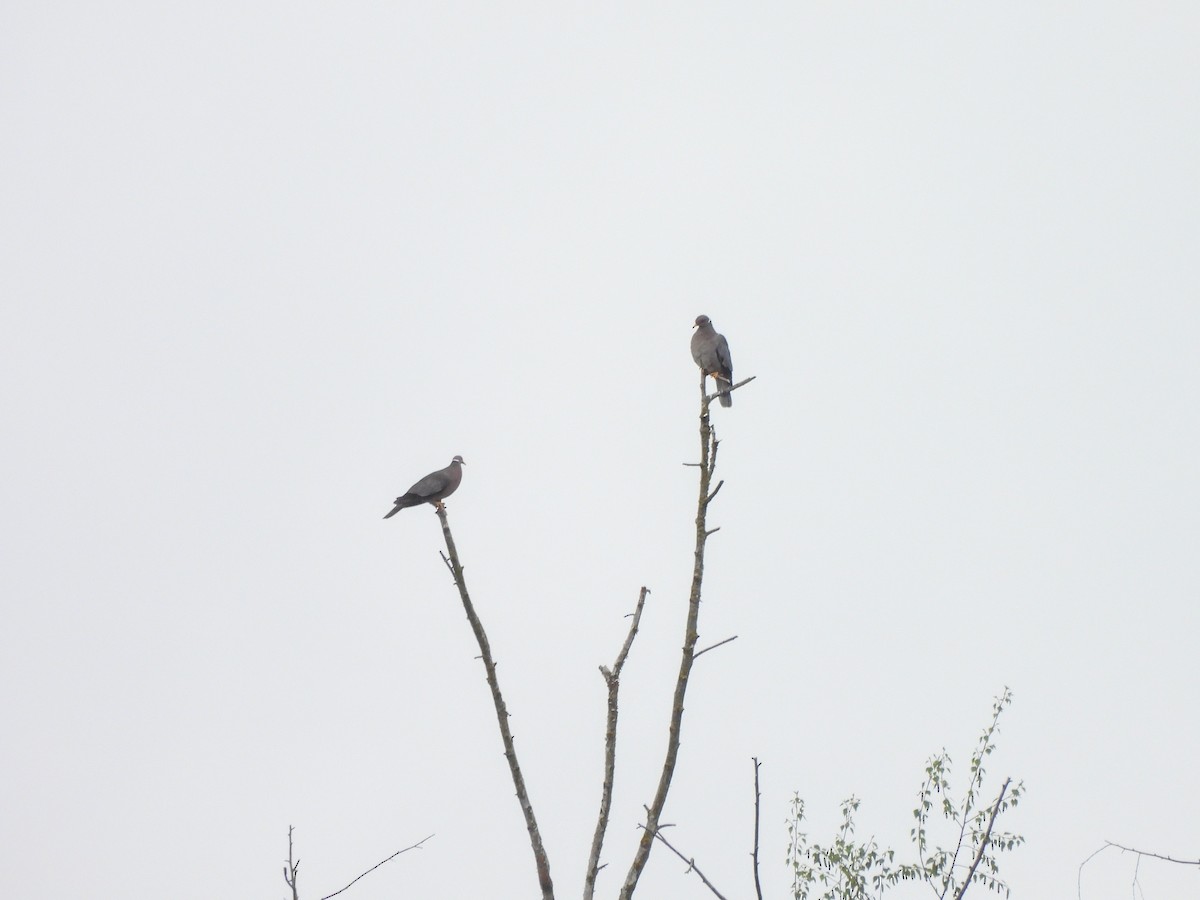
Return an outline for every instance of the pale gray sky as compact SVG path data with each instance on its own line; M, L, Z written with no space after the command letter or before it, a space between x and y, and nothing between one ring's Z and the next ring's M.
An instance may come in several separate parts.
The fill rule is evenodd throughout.
M991 772L1024 777L1029 795L1007 824L1029 839L1002 867L1018 898L1074 897L1078 864L1107 838L1181 856L1200 857L1196 638L1200 587L1200 302L1200 14L1193 3L620 4L8 3L0 11L0 414L3 418L3 627L0 631L0 893L7 897L281 898L287 825L295 824L308 900L430 832L435 839L356 885L351 898L532 897L537 885L471 632L437 553L442 537L428 508L380 519L411 481L463 454L465 482L448 504L473 595L489 631L560 897L578 896L599 793L604 685L595 667L614 659L640 584L654 590L626 671L616 803L600 887L614 897L660 765L690 569L696 374L687 350L692 318L706 312L730 339L737 376L759 376L716 421L723 443L701 641L740 636L697 664L668 819L676 840L729 896L748 896L752 754L763 759L763 883L774 898L786 896L784 815L794 789L808 798L812 834L831 832L842 797L861 796L860 833L904 845L924 759L944 745L964 761L1004 684L1016 692ZM1128 897L1134 865L1112 852L1084 869L1085 900ZM656 852L641 888L647 898L707 896L677 860ZM1195 895L1197 873L1146 863L1139 874L1149 900Z

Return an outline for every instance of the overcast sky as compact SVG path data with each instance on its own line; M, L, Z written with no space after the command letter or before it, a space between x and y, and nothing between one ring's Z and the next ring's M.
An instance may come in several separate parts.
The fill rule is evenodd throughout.
M843 797L860 796L859 835L904 848L925 759L944 746L964 764L999 692L1014 690L989 775L1024 777L1028 799L1004 821L1029 843L1001 861L1016 898L1075 897L1079 864L1106 840L1198 858L1200 436L1200 13L1194 3L69 3L9 1L0 8L0 415L4 423L0 654L0 895L16 898L283 898L287 827L295 825L304 900L323 897L399 847L437 836L354 886L353 900L536 896L536 877L475 644L439 552L442 534L428 506L381 521L397 493L460 453L468 465L448 510L476 604L489 634L560 897L579 896L601 782L604 684L641 584L653 590L624 677L617 791L599 895L616 896L661 764L690 576L697 399L689 326L704 312L729 339L737 377L758 377L715 415L725 487L713 507L700 643L739 637L696 664L668 820L674 840L729 898L751 896L752 755L762 759L764 888L787 897L785 815L794 790L806 797L813 838L832 833ZM1084 900L1129 897L1135 861L1109 850L1083 869ZM646 899L707 897L698 880L659 848L642 881ZM1138 874L1148 900L1196 895L1196 870L1144 862Z

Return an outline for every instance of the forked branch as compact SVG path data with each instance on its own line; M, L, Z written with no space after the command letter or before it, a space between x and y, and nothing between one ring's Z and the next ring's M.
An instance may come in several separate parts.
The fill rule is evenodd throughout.
M1077 897L1082 900L1083 896L1082 887L1082 873L1087 864L1094 858L1107 850L1114 849L1135 854L1137 858L1134 873L1134 883L1135 889L1139 887L1138 876L1141 859L1146 857L1184 866L1200 866L1200 860L1180 859L1165 855L1130 847L1106 840L1103 845L1088 856L1078 867L1077 880Z
M1112 841L1105 841L1105 847L1112 847L1127 852L1133 853L1139 856L1144 856L1176 864L1190 866L1200 866L1200 860L1179 859L1169 856L1125 846Z
M298 859L293 860L293 835L294 827L289 825L288 832L288 843L289 853L283 871L285 882L292 892L292 900L299 900L297 880L299 861Z
M289 855L283 870L285 882L292 892L292 900L299 900L298 883L298 877L299 859L294 859L293 846L293 837L294 827L289 825L288 834ZM435 835L431 834L414 844L397 851L359 875L341 889L325 896L320 900L329 900L344 892L364 877L398 856L413 849L421 849L423 844Z
M585 877L584 900L593 900L595 883L600 867L599 860L609 819L615 771L616 738L618 715L618 699L620 674L638 630L641 616L649 589L642 586L627 636L611 670L604 666L599 667L607 685L607 717L606 721L604 774L600 807Z

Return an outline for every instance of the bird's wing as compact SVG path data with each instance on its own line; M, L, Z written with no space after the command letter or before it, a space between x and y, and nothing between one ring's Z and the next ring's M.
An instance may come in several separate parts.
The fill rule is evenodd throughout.
M439 470L423 477L409 489L408 493L423 497L430 497L445 489L451 479L447 470Z
M728 378L732 379L732 364L730 350L726 338L722 335L718 335L715 348L717 359L719 363L719 371Z

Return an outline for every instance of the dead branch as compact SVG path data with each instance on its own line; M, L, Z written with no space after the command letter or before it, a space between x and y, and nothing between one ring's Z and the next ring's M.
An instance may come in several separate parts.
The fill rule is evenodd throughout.
M1086 858L1080 865L1077 872L1077 896L1078 900L1082 900L1082 870L1093 858L1111 847L1113 845L1106 844L1095 851Z
M608 687L604 773L600 808L585 877L584 900L593 900L595 883L600 867L599 860L609 819L615 771L616 733L618 717L618 699L620 674L638 630L640 619L649 588L642 586L628 633L611 670L601 665L600 670Z
M723 394L729 394L738 389L755 380L757 376L752 376L733 385L727 389L719 390L710 395L705 394L705 401L709 402Z
M297 881L297 876L299 864L298 859L293 862L293 835L294 827L289 824L288 835L289 854L283 871L285 882L292 891L292 896L293 900L299 900Z
M1150 851L1145 851L1130 847L1106 840L1105 846L1136 854L1140 857L1144 856L1181 865L1196 866L1200 866L1200 860L1191 860L1177 859L1170 856L1158 854Z
M760 798L759 773L760 763L757 757L753 757L755 798L754 807L754 840L752 852L753 870L757 900L763 900L759 871L759 842L760 820Z
M1082 871L1095 857L1108 850L1114 849L1135 854L1136 858L1132 885L1135 898L1140 891L1139 875L1141 862L1144 856L1176 864L1191 866L1200 866L1200 860L1185 860L1141 850L1105 840L1104 845L1093 852L1080 863L1077 872L1077 900L1083 900L1082 887Z
M955 900L961 900L965 894L972 881L973 876L984 854L990 839L991 833L1005 794L1012 778L1006 778L991 811L987 826L980 842L979 848L963 882L955 896Z
M694 871L704 884L714 895L722 900L727 900L706 877L696 865L694 859L685 856L666 839L661 833L661 828L667 826L660 826L660 829L654 833L653 837L660 841L672 851L677 856L683 861L688 864L688 868L685 873ZM646 826L640 826L645 830Z
M700 438L700 456L697 510L695 522L695 542L693 575L679 671L674 692L666 753L656 793L647 810L646 824L619 896L620 900L630 900L649 857L672 780L679 751L684 702L698 638L698 619L702 589L705 544L710 533L706 528L706 515L716 454L717 440L710 421L709 399L704 392L703 377L701 381Z
M722 479L708 496L706 500L706 505L712 502L712 501L717 495L725 483Z
M327 900L340 894L347 890L358 881L391 860L404 853L414 849L422 849L423 844L435 835L432 834L410 846L397 851L390 856L373 866L355 878L344 887L337 891L320 899Z
M293 849L293 837L294 827L289 825L288 836L289 854L283 870L285 882L292 891L292 900L299 900L297 878L300 861L294 858ZM362 878L403 853L415 849L421 849L423 844L435 835L432 834L410 846L397 851L359 875L344 887L333 893L325 896L320 900L328 900L347 890Z
M518 799L526 822L543 900L553 900L554 894L547 856L518 761L508 721L509 715L498 684L496 670L485 631L471 601L465 582L463 571L451 533L445 508L439 505L436 509L444 535L450 568L467 616L480 648L489 687L491 691L506 757Z
M710 651L737 639L737 634L707 647L695 653L694 659L698 658L705 653Z

